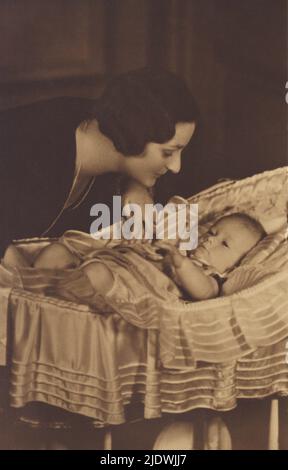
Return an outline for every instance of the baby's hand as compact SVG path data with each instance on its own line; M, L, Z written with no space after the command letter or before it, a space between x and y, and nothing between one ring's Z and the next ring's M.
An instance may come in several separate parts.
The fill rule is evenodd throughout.
M121 241L121 246L131 246L141 243L139 244L144 244L146 245L151 244L151 240L149 239L142 238L140 239L136 238L128 239L122 238Z
M177 285L182 286L182 280L179 275L179 271L182 266L185 259L186 259L179 251L175 246L167 242L163 241L158 241L153 245L160 247L156 251L163 256L163 267L164 273L174 280Z
M174 266L175 269L179 269L182 266L183 262L186 258L180 252L175 245L172 245L171 243L164 241L159 241L154 243L154 246L158 247L157 252L163 255L165 262L170 263Z

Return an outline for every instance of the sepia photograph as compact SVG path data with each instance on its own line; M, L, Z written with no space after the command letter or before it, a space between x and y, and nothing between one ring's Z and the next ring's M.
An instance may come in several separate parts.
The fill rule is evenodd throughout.
M95 450L101 464L136 465L137 451L144 453L148 465L190 466L196 450L288 450L288 21L288 0L39 0L0 0L0 450ZM126 452L121 463L116 450Z

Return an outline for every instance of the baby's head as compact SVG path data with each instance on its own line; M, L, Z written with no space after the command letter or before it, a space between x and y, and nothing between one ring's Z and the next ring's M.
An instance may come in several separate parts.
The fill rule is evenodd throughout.
M246 214L242 213L235 213L218 219L200 241L200 243L194 253L195 256L200 258L216 269L219 273L223 273L228 270L234 267L266 234L261 224Z

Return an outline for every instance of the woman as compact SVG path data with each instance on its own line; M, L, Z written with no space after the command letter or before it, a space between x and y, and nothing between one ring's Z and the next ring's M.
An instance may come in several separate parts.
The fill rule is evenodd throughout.
M193 135L198 115L197 107L185 84L176 76L165 71L139 70L120 76L111 82L99 100L80 98L57 98L32 104L0 113L0 215L1 219L0 240L0 257L13 239L59 235L69 228L83 230L88 232L91 224L90 211L92 205L98 202L111 204L112 196L120 193L119 176L124 177L126 196L122 202L134 202L142 204L150 201L150 191L158 178L169 170L176 173L180 170L181 152ZM1 385L2 394L7 387Z
M119 193L119 175L123 175L128 182L125 202L150 203L148 190L153 187L157 179L169 170L176 173L180 170L181 152L193 136L198 115L197 107L185 84L176 76L168 72L144 69L128 73L113 80L99 100L72 98L57 98L2 112L0 116L1 165L0 172L1 201L0 212L2 224L0 239L0 254L13 239L26 238L44 235L56 236L69 228L88 230L91 224L90 207L98 202L111 204L112 195ZM81 209L71 212L65 209L77 208L81 202ZM90 200L86 197L90 192Z

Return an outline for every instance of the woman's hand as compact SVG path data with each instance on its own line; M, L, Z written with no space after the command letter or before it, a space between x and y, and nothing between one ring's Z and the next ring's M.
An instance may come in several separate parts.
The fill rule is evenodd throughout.
M127 184L126 189L122 195L122 208L126 206L126 211L124 211L124 215L128 219L132 216L130 212L131 209L128 207L132 204L137 204L139 207L141 212L142 228L142 236L141 241L145 243L151 241L144 238L144 232L145 228L144 224L145 218L145 209L147 204L153 205L154 203L152 195L152 191L148 189L144 186L134 180L130 180ZM128 244L132 244L140 241L137 237L137 239L126 240Z
M154 204L152 193L152 191L148 189L144 186L134 180L130 180L127 184L126 189L122 195L122 207L128 204L137 204L140 206L142 213L142 219L145 220L145 204Z

